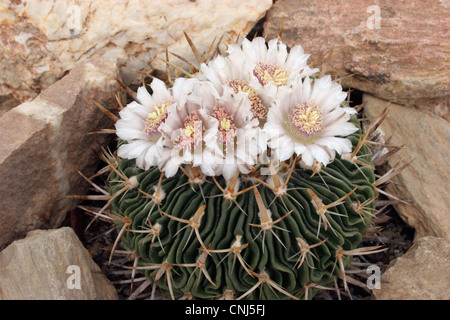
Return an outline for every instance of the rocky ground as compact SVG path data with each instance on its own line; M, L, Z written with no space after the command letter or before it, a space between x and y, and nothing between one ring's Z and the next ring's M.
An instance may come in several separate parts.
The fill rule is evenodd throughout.
M54 270L54 274L67 274L67 263L84 265L86 278L98 280L82 284L90 287L84 298L148 298L150 287L139 293L130 289L129 271L119 268L130 257L117 255L108 263L115 232L109 224L96 221L83 233L91 218L75 209L81 200L66 197L70 195L83 195L89 192L89 186L78 171L89 177L99 168L98 149L111 142L111 135L91 133L113 127L113 121L102 113L93 101L105 106L116 106L130 99L120 81L132 87L140 83L144 74L161 74L165 72L166 50L179 54L188 53L188 61L196 61L182 33L186 29L201 53L206 52L214 38L218 41L224 33L220 49L239 35L263 35L269 39L279 36L289 46L301 44L310 55L310 63L339 81L351 94L354 104L363 104L363 118L374 119L387 107L390 114L380 127L382 140L403 148L387 158L380 156L377 171L381 175L390 171L396 175L390 183L384 183L379 187L390 195L383 195L380 208L387 204L377 219L380 229L363 240L366 245L385 245L390 249L376 255L356 258L348 276L365 285L368 275L365 271L369 264L378 264L382 272L382 288L371 292L355 283L348 293L324 292L314 299L450 299L448 268L450 264L450 199L443 190L450 179L447 161L449 154L450 65L447 58L450 53L450 4L445 0L405 1L347 1L343 2L299 0L261 1L217 1L213 9L208 2L187 1L178 7L164 5L145 8L146 4L137 2L142 10L135 10L124 3L117 7L105 5L104 1L74 5L67 1L49 2L37 9L33 2L5 1L0 6L2 45L0 51L0 171L3 182L0 187L0 281L0 299L43 297L44 292L33 291L40 287L54 295L48 298L79 299L72 291L67 291L63 280L51 277L45 270ZM26 265L33 279L14 270ZM169 55L172 63L182 67L187 65L175 56ZM33 265L28 261L39 261L39 257L46 257L47 265ZM115 286L98 285L97 290L89 285L111 281ZM52 252L66 254L66 259L56 259ZM137 274L134 289L143 282ZM82 241L76 244L73 229ZM96 269L89 259L94 260L101 270ZM45 250L51 243L55 249ZM24 290L14 290L20 284Z

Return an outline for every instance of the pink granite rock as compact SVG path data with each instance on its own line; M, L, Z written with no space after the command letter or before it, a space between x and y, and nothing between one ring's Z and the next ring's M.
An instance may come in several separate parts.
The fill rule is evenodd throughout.
M375 2L371 0L355 1L357 0L343 1L278 0L268 13L264 28L267 38L275 37L283 24L282 40L291 46L301 44L307 53L311 53L310 63L334 48L332 57L327 65L326 72L331 74L336 78L341 78L344 86L355 88L392 102L429 108L440 116L447 118L450 96L450 8L447 2L436 0L414 1L403 0L397 1L382 0ZM325 68L320 62L317 66Z

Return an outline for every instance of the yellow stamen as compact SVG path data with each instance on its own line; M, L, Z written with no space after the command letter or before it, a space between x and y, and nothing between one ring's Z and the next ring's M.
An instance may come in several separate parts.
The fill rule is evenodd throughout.
M231 125L230 120L226 119L222 119L222 122L221 120L220 125L221 129L226 130L230 129L231 127Z
M262 85L267 85L265 84L271 83L278 86L286 85L288 81L289 77L289 71L288 71L277 66L269 63L260 63L254 68L253 73L257 78Z
M320 131L323 127L323 116L321 111L318 105L310 101L306 101L308 102L302 104L298 104L292 108L288 117L288 123L291 129L296 136L300 136L303 138L308 138L314 135Z
M244 92L248 94L248 98L251 104L251 110L255 118L262 119L266 117L268 111L254 89L249 86L244 80L232 79L234 80L229 81L225 84L232 88L233 88L235 93Z
M195 132L195 130L193 126L189 125L187 126L186 127L184 133L186 136L191 137Z
M213 109L211 116L218 120L219 124L219 130L225 147L230 147L233 143L236 131L236 127L234 123L234 116L227 113L224 107L220 105L216 105Z
M150 136L154 135L161 124L166 118L167 116L167 108L173 103L173 99L169 100L157 105L153 105L151 111L147 116L144 121L144 132L145 132Z
M198 146L202 139L202 134L204 133L205 129L203 125L202 121L197 111L192 111L184 120L184 127L181 132L182 132L181 136L176 140L174 141L174 145L181 143L180 144L184 147L182 148L193 147Z

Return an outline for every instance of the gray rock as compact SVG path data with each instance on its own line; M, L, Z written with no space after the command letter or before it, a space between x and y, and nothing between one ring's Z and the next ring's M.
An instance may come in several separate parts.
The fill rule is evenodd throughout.
M0 298L4 300L106 300L118 299L117 293L114 287L102 273L99 267L93 260L72 229L67 227L51 230L36 230L29 233L26 238L14 242L0 253Z
M380 127L386 138L391 138L389 144L396 146L404 146L404 149L394 154L387 159L389 167L394 168L412 161L412 163L402 171L393 179L397 184L391 183L387 185L387 191L399 198L413 201L409 204L396 204L395 208L399 214L409 225L415 229L415 239L425 236L450 237L450 200L448 196L447 187L450 180L450 173L448 163L450 156L449 142L450 128L447 121L426 110L411 108L396 104L364 94L363 101L365 102L364 113L370 119L376 119L387 106L389 114Z
M450 243L446 238L430 237L424 237L417 240L409 250L402 256L392 261L388 268L382 276L381 288L372 291L374 298L378 300L450 300L450 274L448 271L450 264Z

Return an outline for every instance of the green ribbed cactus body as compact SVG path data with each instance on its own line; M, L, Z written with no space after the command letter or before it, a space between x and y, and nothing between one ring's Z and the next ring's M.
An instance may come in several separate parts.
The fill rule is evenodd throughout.
M278 198L271 189L261 184L257 185L259 193L274 222L278 220L271 228L262 229L260 212L253 188L236 197L237 204L224 198L221 190L210 177L200 185L190 183L188 177L180 170L174 177L161 179L161 185L165 195L159 206L143 193L153 194L162 173L156 168L145 171L136 167L133 160L121 159L117 169L129 178L135 176L139 185L116 197L112 203L112 214L128 217L131 224L122 237L122 246L137 253L140 267L149 267L144 273L149 279L154 280L165 295L179 298L186 294L198 299L218 299L228 292L236 298L269 299L303 298L305 284L312 283L328 286L341 271L336 261L336 252L341 248L345 250L355 249L361 242L363 233L369 226L370 216L355 211L354 203L367 203L367 210L374 210L375 202L374 171L368 167L353 164L337 156L335 160L312 177L312 171L296 166L288 183L288 194ZM329 209L325 216L327 221L323 221L315 210L308 189L313 190L326 206L358 188L340 204ZM192 218L202 205L206 205L198 229L198 235L192 226L184 222ZM122 178L114 173L110 179L110 193L113 197L123 186ZM357 158L370 164L371 155L367 147L363 145ZM310 246L323 242L304 253L304 261L299 260L302 256L299 239ZM254 180L241 178L240 191L256 184ZM361 135L359 131L348 137L355 148ZM216 177L217 182L225 189L225 181L220 177ZM158 266L164 265L171 270L165 273ZM155 229L156 225L159 232L134 232ZM261 279L268 279L276 284L277 288ZM118 231L124 224L117 223ZM233 245L240 250L232 252ZM310 298L314 293L314 289L308 293ZM211 251L205 254L205 246ZM251 290L259 282L259 287Z

